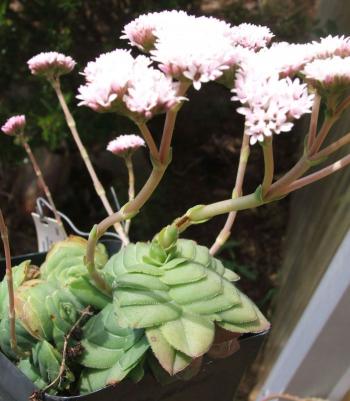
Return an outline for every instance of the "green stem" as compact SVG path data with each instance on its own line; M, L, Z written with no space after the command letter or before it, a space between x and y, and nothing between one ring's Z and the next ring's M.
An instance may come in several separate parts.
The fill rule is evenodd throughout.
M198 224L206 221L216 216L223 214L229 213L233 211L239 211L254 208L262 205L266 202L258 197L255 193L243 196L234 199L230 199L213 203L208 205L201 205L197 207L189 209L186 214L179 218L174 221L174 223L181 232L193 224Z
M245 174L247 164L250 152L249 141L249 136L244 133L241 147L239 163L236 178L235 186L232 194L232 198L235 199L241 196L242 192L243 182ZM210 254L215 255L218 251L225 243L231 234L231 230L235 220L237 212L235 211L231 211L228 216L224 226L217 237L214 243L210 249Z
M262 186L262 192L264 196L268 191L273 181L274 171L274 158L273 154L272 137L268 137L270 138L265 138L264 142L262 145L263 149L264 163L264 176Z
M158 164L154 163L154 166L150 176L141 190L132 201L127 203L120 211L106 218L96 226L95 226L90 235L88 241L85 262L92 278L98 287L104 292L111 293L111 289L97 270L96 270L94 262L95 249L98 241L111 225L115 224L130 218L138 212L140 208L144 205L151 196L161 180L170 161L169 159L166 164Z

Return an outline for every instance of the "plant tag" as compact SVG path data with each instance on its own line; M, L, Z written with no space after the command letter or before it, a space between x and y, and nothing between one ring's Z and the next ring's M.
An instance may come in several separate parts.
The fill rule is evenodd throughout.
M52 244L59 241L64 240L67 236L63 229L59 225L55 219L48 217L43 217L36 213L32 213L32 218L33 218L36 230L38 246L38 252L44 252L48 251Z

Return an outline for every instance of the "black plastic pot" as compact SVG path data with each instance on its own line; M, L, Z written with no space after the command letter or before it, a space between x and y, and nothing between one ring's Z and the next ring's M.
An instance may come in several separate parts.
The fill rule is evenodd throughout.
M44 401L193 401L197 400L204 401L232 401L245 370L252 364L265 338L266 333L242 336L239 340L240 348L232 355L223 359L212 359L205 355L200 372L193 378L187 381L179 380L165 386L158 383L152 375L147 373L142 381L136 384L127 379L116 386L109 386L89 394L71 397L44 395ZM28 401L30 396L37 390L33 383L9 360L0 352L0 401ZM45 253L36 253L13 258L13 266L27 259L31 259L32 263L40 265L45 259ZM120 246L116 241L106 240L105 244L110 254L117 252ZM3 276L5 271L5 262L0 260L0 280Z
M160 385L151 375L147 375L140 383L135 384L127 379L116 386L109 386L92 393L80 396L65 397L45 395L44 401L193 401L197 400L206 401L232 401L244 372L253 362L264 339L265 333L255 335L250 335L240 340L240 349L228 358L214 360L205 357L200 373L189 381L178 381L164 386ZM29 397L37 390L32 382L27 379L4 355L0 353L0 397L7 401L28 401Z

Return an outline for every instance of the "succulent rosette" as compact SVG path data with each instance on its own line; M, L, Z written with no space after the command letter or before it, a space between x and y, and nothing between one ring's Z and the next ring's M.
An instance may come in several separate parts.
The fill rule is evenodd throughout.
M232 333L256 333L268 330L269 324L265 318L251 300L247 297L232 283L239 278L236 274L225 268L219 260L211 256L207 247L197 245L194 241L183 239L176 239L176 232L169 226L151 243L130 244L111 258L104 268L105 276L114 290L114 305L118 323L123 327L138 329L145 329L146 335L153 352L161 365L170 375L176 374L190 365L193 360L200 357L209 351L214 341L215 333L217 326Z
M55 382L60 373L60 369L62 360L62 354L47 341L43 341L37 343L33 348L31 356L20 361L17 366L39 389L44 389L51 383ZM65 367L65 373L64 377L57 381L56 385L51 387L47 392L54 394L59 390L61 391L69 388L70 384L74 382L75 378L73 373L69 368Z
M70 236L66 240L56 243L48 253L45 261L41 267L41 277L49 283L53 283L58 286L67 290L84 306L92 306L98 310L103 309L111 299L108 296L100 291L93 283L90 278L84 262L84 258L86 251L86 240L80 237L74 236ZM95 262L98 269L102 268L108 260L108 256L104 246L101 243L96 250Z
M80 342L84 350L79 360L80 364L87 368L83 370L80 386L81 392L89 392L105 386L109 384L114 384L119 382L123 379L142 362L145 353L149 347L148 341L145 337L143 330L134 330L130 328L123 328L118 325L113 304L111 303L100 312L89 320L83 328L83 340Z

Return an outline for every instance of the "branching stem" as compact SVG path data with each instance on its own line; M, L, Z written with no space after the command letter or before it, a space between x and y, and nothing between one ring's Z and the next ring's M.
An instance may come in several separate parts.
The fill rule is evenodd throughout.
M237 172L235 186L232 194L232 198L234 199L241 196L242 194L243 181L250 152L249 141L249 136L244 133L242 141L239 163ZM235 220L237 212L232 210L229 214L223 228L220 232L210 250L210 255L215 255L218 251L225 243L231 234L231 230Z

